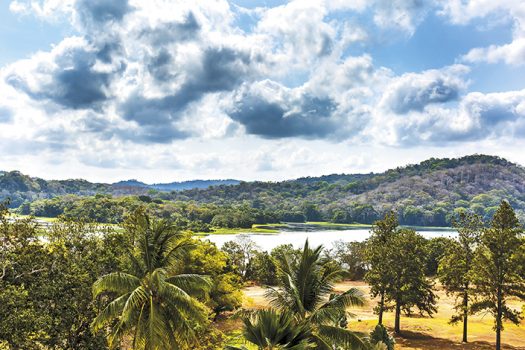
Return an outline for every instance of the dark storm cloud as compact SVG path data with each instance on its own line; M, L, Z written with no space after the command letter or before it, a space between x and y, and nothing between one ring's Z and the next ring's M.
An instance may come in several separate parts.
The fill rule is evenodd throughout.
M402 114L412 111L421 111L428 105L434 103L443 103L455 100L459 97L459 87L456 85L448 83L442 79L439 79L424 86L414 85L405 85L398 88L389 98L389 106L395 113Z
M189 104L202 98L205 94L224 91L230 91L240 84L245 76L250 60L249 55L227 48L209 48L203 53L202 60L190 73L177 91L159 98L149 98L133 93L119 108L121 116L128 121L133 121L143 128L148 128L144 132L143 141L164 143L174 139L188 137L187 133L180 131L173 127L173 123L180 119L183 111L187 108ZM161 51L148 67L150 72L158 81L165 82L178 73L172 71L171 56L167 51Z
M85 63L81 63L74 68L63 70L56 75L52 92L45 97L47 97L64 106L75 109L89 107L98 102L104 101L107 97L105 90L109 84L110 75L107 73L101 73L93 71L91 66Z
M76 2L76 9L84 25L98 25L110 22L116 22L121 21L126 14L132 11L133 8L129 5L128 0L81 0Z
M267 138L301 137L306 138L324 138L337 132L338 124L333 115L337 108L337 104L332 100L328 98L320 98L306 94L301 96L299 100L288 103L284 103L281 101L270 101L256 92L250 92L244 94L237 102L229 114L232 119L244 125L247 133L261 136Z
M153 77L158 81L163 82L168 82L174 79L176 75L172 68L173 62L173 58L171 54L167 50L163 49L156 55L150 59L147 66L148 70Z
M165 23L155 26L155 27L142 30L138 37L145 38L150 41L153 47L161 47L171 43L185 41L195 39L201 29L200 25L192 12L188 13L188 14L183 22L173 22Z
M105 63L112 63L114 59L114 56L122 51L122 47L118 39L114 39L114 41L107 41L101 44L100 48L96 54L96 58Z
M0 106L0 123L6 123L11 121L13 117L13 114L11 110L6 107L2 106Z
M97 108L97 105L107 99L107 91L110 81L111 74L94 71L93 67L96 62L93 52L88 52L83 49L77 48L72 48L56 59L56 64L60 67L52 73L51 82L34 89L30 88L25 80L14 73L7 76L6 82L16 88L23 91L33 98L39 100L50 100L64 107L73 109L90 108Z

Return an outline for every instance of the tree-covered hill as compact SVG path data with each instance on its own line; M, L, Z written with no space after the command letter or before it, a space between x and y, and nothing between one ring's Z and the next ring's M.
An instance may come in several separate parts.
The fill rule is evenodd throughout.
M97 183L92 183L81 179L59 180L46 180L26 175L18 171L0 171L0 203L9 198L10 203L10 207L17 207L26 202L32 202L41 199L47 199L71 194L79 196L92 196L98 194L109 194L117 196L130 195L139 195L157 191L169 191L190 189L197 188L206 188L210 186L223 184L228 185L240 183L236 180L199 180L165 183L161 183L149 185L135 180L121 181L113 184Z
M68 194L74 194L82 196L88 196L100 193L112 193L112 186L108 184L92 183L82 179L72 180L46 180L39 178L32 177L23 174L18 171L11 171L9 172L0 172L0 201L10 200L10 207L16 207L25 202L31 202L39 199L55 197Z
M0 173L0 199L11 198L11 207L17 207L25 203L25 211L31 211L27 202L62 196L52 202L53 207L66 208L83 196L92 196L96 194L105 194L117 197L129 195L147 195L160 204L172 202L193 202L198 205L211 204L216 206L253 208L264 212L283 221L330 221L340 223L371 223L392 209L396 212L401 223L407 225L448 226L454 213L463 210L471 210L489 219L501 200L506 198L516 210L519 216L525 219L525 168L498 157L482 155L473 155L454 159L430 159L420 163L389 170L382 173L356 174L335 174L318 177L308 177L279 182L241 182L235 185L228 184L229 180L166 184L166 190L170 185L183 184L195 188L176 191L160 191L158 185L147 185L134 180L126 181L111 185L91 183L84 180L50 181L29 177L18 172ZM36 202L34 208L48 207L49 203ZM211 221L211 217L204 221Z
M203 190L189 190L169 194L169 200L191 200L203 203L229 204L241 202L250 202L253 206L280 211L286 216L306 215L307 220L325 220L344 223L351 222L371 223L389 210L397 211L400 221L404 224L441 226L449 224L451 216L459 210L470 209L486 217L491 217L496 207L502 199L507 199L517 210L520 216L525 216L525 169L502 158L483 155L473 155L455 159L430 159L418 164L401 167L377 174L345 175L333 175L280 182L244 182L236 186L223 186L213 187Z

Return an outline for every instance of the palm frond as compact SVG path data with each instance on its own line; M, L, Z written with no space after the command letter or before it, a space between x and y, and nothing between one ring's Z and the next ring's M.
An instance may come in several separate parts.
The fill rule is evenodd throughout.
M367 344L355 333L347 329L332 326L324 325L320 325L318 328L319 337L324 339L326 343L329 343L338 346L342 347L349 350L367 350L368 348Z
M365 305L365 298L363 293L359 289L355 288L351 288L343 293L335 295L329 300L320 307L322 308L326 307L333 308L340 308L345 309L351 307L360 307Z
M129 297L129 293L121 296L109 303L96 317L92 322L91 325L92 328L95 332L101 329L105 325L116 319L120 316L125 304L128 297Z
M180 275L173 276L166 279L166 282L178 287L183 290L189 293L192 292L196 292L209 291L212 287L211 281L209 277L201 275L195 274L178 274Z
M120 272L114 272L101 277L93 284L92 289L92 293L94 298L105 292L112 292L121 295L127 293L129 293L140 285L140 279L133 275Z

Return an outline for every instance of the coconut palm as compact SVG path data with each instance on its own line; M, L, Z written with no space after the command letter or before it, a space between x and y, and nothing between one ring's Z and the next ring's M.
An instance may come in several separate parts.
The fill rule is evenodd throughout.
M132 336L134 349L173 349L188 348L195 338L194 327L206 320L205 308L195 297L205 294L209 287L209 281L203 276L190 274L176 274L177 268L181 261L181 256L187 252L190 246L185 235L181 234L170 222L163 220L151 220L143 210L137 210L133 216L124 225L130 239L130 257L133 268L133 273L114 272L99 278L94 284L92 290L94 298L104 294L114 297L92 322L92 328L96 331L106 327L110 329L109 344L112 348L118 346L123 336Z
M244 329L243 334L245 339L249 342L255 345L261 350L275 350L273 349L299 350L314 349L315 345L310 339L311 332L308 324L304 322L297 322L297 319L289 312L279 312L270 308L269 310L259 310L252 312L247 312L243 315ZM241 350L247 348L228 346L227 350Z
M364 304L363 294L357 289L353 288L341 294L334 294L334 283L345 275L345 271L328 259L322 256L323 246L311 249L307 240L301 254L296 260L290 256L286 256L278 262L278 276L279 282L277 288L269 288L266 294L273 306L283 311L289 311L301 322L308 324L311 329L311 338L317 349L331 350L335 348L354 349L365 349L369 346L355 333L344 327L347 314L346 309L352 306L360 306Z

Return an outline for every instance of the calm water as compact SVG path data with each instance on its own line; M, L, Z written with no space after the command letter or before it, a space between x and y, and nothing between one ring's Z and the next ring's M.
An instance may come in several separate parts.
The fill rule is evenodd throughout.
M369 229L350 229L346 230L324 230L302 231L282 231L276 234L258 234L248 233L244 235L249 237L257 244L260 249L268 251L281 244L293 244L296 248L304 245L305 240L308 239L311 245L315 246L323 244L327 248L331 248L334 241L343 241L347 242L354 241L364 241L369 235ZM457 234L453 231L443 231L421 230L419 231L425 238L444 237L453 237ZM220 247L227 241L234 240L239 236L234 234L230 235L210 235L203 238L208 239Z

